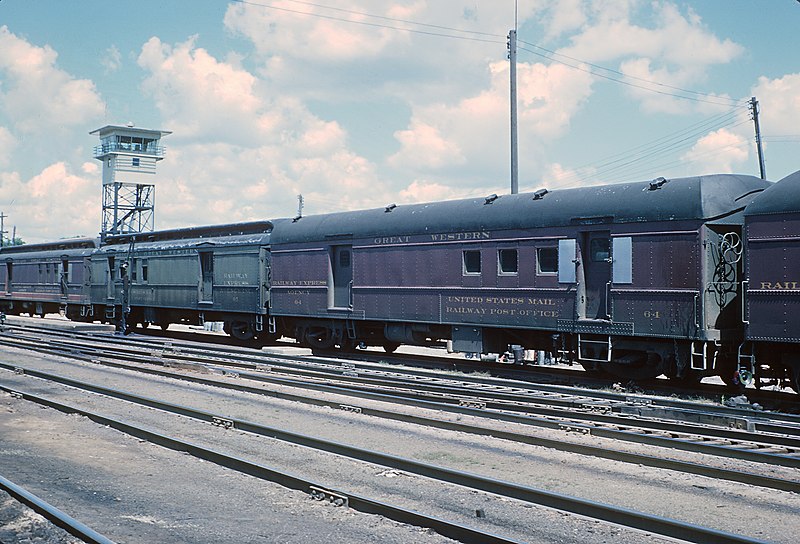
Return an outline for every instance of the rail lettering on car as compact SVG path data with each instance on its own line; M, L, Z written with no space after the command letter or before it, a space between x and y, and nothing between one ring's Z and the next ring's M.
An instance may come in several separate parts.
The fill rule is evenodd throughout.
M799 282L797 281L771 282L763 282L762 280L760 288L764 290L796 290L800 289Z
M454 241L477 240L491 239L491 233L484 231L478 231L476 232L441 233L430 234L431 241Z
M224 273L223 278L222 285L231 286L248 286L248 273Z
M487 316L532 317L557 318L560 314L556 300L547 298L515 297L454 296L446 296L444 300L443 310L445 314Z
M374 244L379 245L385 245L406 244L410 243L411 236L390 236L388 237L376 237L374 240Z
M271 282L273 287L296 287L319 286L327 286L327 282L324 280L275 280Z

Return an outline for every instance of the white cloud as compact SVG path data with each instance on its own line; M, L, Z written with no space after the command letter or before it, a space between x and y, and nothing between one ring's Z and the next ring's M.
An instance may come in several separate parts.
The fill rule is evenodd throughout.
M506 53L505 38L514 16L514 4L478 3L471 0L432 2L417 0L378 3L366 0L350 0L337 3L336 9L286 2L273 2L274 10L251 4L232 4L226 13L225 24L228 29L251 40L262 65L261 74L269 83L300 97L331 101L350 101L362 98L395 97L414 102L428 102L450 95L455 100L476 93L485 81L482 76L488 62L503 58ZM524 20L538 9L533 2L524 2L520 7L520 19ZM412 24L407 21L423 21L425 26ZM298 10L316 15L299 14ZM366 17L365 12L377 17Z
M99 180L80 176L70 171L69 167L63 162L58 162L48 166L30 179L23 181L17 173L0 173L0 202L10 203L5 211L8 215L7 225L19 225L17 235L27 242L31 242L77 236L96 236L99 230L100 217L99 190Z
M543 25L546 30L545 40L551 40L565 33L577 30L587 21L587 14L583 8L584 0L559 0L558 2L554 2L549 6L549 10L545 11L543 15L544 20Z
M460 178L459 183L490 183L506 176L509 152L509 84L508 63L497 62L490 65L490 88L475 95L464 99L453 105L441 104L416 108L411 122L408 128L395 134L402 148L389 159L391 165L399 169L430 174L445 168L460 168L469 179ZM539 151L519 153L529 173L541 171L543 156L549 142L565 133L572 118L588 98L591 87L591 79L587 74L570 70L563 66L519 63L517 67L518 87L518 129L521 149Z
M166 159L159 164L158 179L170 180L158 183L157 194L158 210L156 220L158 228L179 225L237 221L294 215L296 195L302 193L306 199L308 212L367 206L387 188L379 182L374 165L347 148L347 134L338 123L317 118L297 99L280 95L234 61L224 63L196 45L196 38L172 47L153 37L145 44L139 57L139 64L147 72L142 89L154 98L166 126L175 133L163 142L170 148Z
M745 138L726 129L721 129L710 133L699 139L695 145L682 157L683 161L692 163L691 170L697 174L704 173L722 173L739 171L743 163L749 159L749 150L750 142Z
M699 16L689 7L684 15L672 2L652 2L652 20L657 22L650 28L630 21L639 2L625 0L610 4L617 9L607 9L608 3L602 3L603 8L591 13L588 24L572 40L572 45L557 52L613 68L613 62L619 62L618 71L630 76L633 86L627 88L628 93L642 102L646 110L652 112L659 111L678 113L687 109L687 102L670 97L669 93L684 94L673 88L698 89L708 80L708 70L716 65L729 63L744 52L743 47L729 39L720 39L706 28ZM697 108L708 109L703 103L696 103Z
M756 96L760 103L760 120L762 131L766 136L797 135L800 124L800 73L793 73L774 79L760 77L757 84L752 88L752 96Z
M112 73L118 71L122 65L122 57L120 52L116 45L113 45L106 50L104 55L100 60L101 65L104 67L106 73Z
M43 130L51 131L56 127L88 125L101 116L104 110L104 103L96 91L94 83L85 79L77 79L56 66L57 54L50 46L37 47L18 37L10 31L6 25L0 28L0 72L3 76L3 86L0 90L0 107L11 121L15 129L25 133L30 133Z
M0 126L0 167L4 167L8 165L17 145L17 141L12 134L6 127Z
M262 136L260 127L272 128L269 119L265 119L260 111L263 107L263 101L254 93L257 81L253 75L241 69L217 60L204 49L195 47L196 37L173 47L153 37L143 47L137 62L148 74L142 85L143 90L155 99L156 105L163 115L165 125L183 138L190 139L223 138L229 141L251 141Z

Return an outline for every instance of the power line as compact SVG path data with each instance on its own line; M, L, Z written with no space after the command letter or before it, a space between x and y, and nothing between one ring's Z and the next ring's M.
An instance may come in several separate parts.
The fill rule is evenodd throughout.
M383 20L421 26L430 28L467 33L484 36L498 38L503 38L505 37L497 34L478 31L467 30L444 26L408 20L373 14L361 11L347 9L324 5L316 3L297 0L287 0L293 3L345 13L363 16ZM252 3L254 2L243 1L240 3ZM348 19L347 21L353 22Z
M288 0L296 4L337 12L391 22L470 35L456 35L367 21L363 21L272 5L251 0L231 0L237 3L271 10L303 15L335 21L438 37L488 43L502 44L506 36L480 31L468 30L373 14L367 12L336 7L300 0ZM643 90L676 98L717 105L733 106L743 102L740 100L721 97L710 94L678 87L634 76L553 51L533 43L518 39L519 42L548 53L544 54L524 47L519 48L532 54L577 70L618 83ZM683 93L679 94L633 83L625 80L634 80ZM595 68L594 70L582 68L556 57L560 57ZM600 73L596 70L612 73L612 76Z
M472 31L397 19L338 8L329 7L305 2L296 2L298 3L318 7L385 20L426 27L443 29L453 32L469 33L486 36L492 36L499 39L492 39L468 36L463 36L396 26L368 21L362 21L318 13L298 10L245 0L231 0L234 2L261 8L330 20L366 26L407 32L424 35L471 41L500 44L505 43L503 36L480 32Z
M740 100L721 97L707 93L686 89L650 80L627 74L623 72L595 64L550 50L541 46L520 39L519 41L524 44L546 52L549 56L526 49L525 50L534 54L565 65L573 68L580 69L553 57L561 57L590 66L596 69L605 71L627 79L631 79L689 94L705 97L712 97L727 101L732 106L744 102ZM606 78L625 84L630 84L622 80L618 80L611 77ZM690 99L692 98L673 94L672 96ZM646 87L638 87L646 90L657 91ZM587 72L603 77L606 77L591 71ZM722 104L719 102L709 102L714 103Z
M682 150L687 150L699 135L724 128L734 128L749 122L749 120L736 121L738 111L733 110L716 115L673 133L640 145L626 151L615 154L600 160L577 167L572 175L566 177L561 180L577 184L592 178L597 178L613 174L620 177L627 175L631 176L637 172L649 173L664 167L663 158L671 157ZM675 159L668 159L669 166L675 163ZM580 171L592 170L582 175ZM678 164L688 161L677 160Z
M734 99L727 99L719 96L720 100L712 100L700 98L696 96L688 96L656 89L627 81L612 76L606 75L590 69L586 69L546 55L524 47L518 48L551 61L588 74L632 87L659 94L692 101L722 106L731 106L743 103L743 101ZM618 71L597 66L587 62L576 59L576 61L614 73L618 74L623 77L644 81L654 85L681 90L682 92L691 93L701 96L712 97L716 95L685 90L656 82L646 80L632 76L628 76Z

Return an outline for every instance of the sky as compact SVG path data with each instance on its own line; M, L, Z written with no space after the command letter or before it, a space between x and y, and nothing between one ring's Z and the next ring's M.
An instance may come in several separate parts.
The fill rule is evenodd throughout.
M520 192L729 172L760 175L750 97L757 97L767 177L774 182L800 168L800 0L468 0L251 0L138 0L134 2L39 0L0 0L0 212L5 213L5 230L30 243L77 236L98 236L101 220L101 164L93 156L97 127L130 124L173 132L161 140L167 152L155 175L155 229L295 216L301 193L305 215L510 192L510 144L508 31L518 28L517 88Z

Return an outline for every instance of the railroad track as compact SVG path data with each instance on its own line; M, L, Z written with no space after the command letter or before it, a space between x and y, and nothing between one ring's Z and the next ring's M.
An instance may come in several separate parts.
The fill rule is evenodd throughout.
M196 382L207 385L331 407L438 428L492 436L518 442L701 475L786 491L800 492L799 482L738 470L727 470L583 444L544 439L519 432L499 431L489 425L466 424L368 407L322 400L316 397L263 389L265 383L409 406L420 406L449 413L467 415L484 420L504 421L584 435L660 445L680 443L679 449L773 465L797 467L796 444L791 432L777 437L779 429L792 429L792 418L783 415L784 422L744 421L744 429L715 429L728 437L695 435L694 439L679 439L670 435L679 431L659 429L663 422L646 420L651 433L620 428L616 419L612 423L602 418L631 416L614 412L614 403L602 398L605 408L585 407L598 400L550 398L544 409L562 411L560 415L532 412L531 385L523 387L473 384L464 384L461 378L420 376L412 377L362 376L367 371L378 373L375 369L356 368L350 363L316 362L305 364L240 349L225 353L193 346L135 341L113 337L109 339L71 333L47 340L29 332L2 337L10 345L64 355L108 366ZM347 451L348 456L403 471L433 477L514 499L556 508L664 535L696 542L751 542L755 540L696 527L675 520L653 519L640 513L508 483L484 479L469 480L473 475L450 471L405 459L383 459L378 452ZM90 383L5 363L6 371L36 377L163 410L227 428L275 437L281 430L259 426L221 414L206 413ZM21 391L3 387L8 392L66 411L83 415L121 430L128 424L123 421L110 422L107 417ZM360 496L351 503L347 489L331 489L317 482L304 481L300 488L321 498L367 507ZM415 522L464 541L503 542L512 540L489 540L487 536L464 536L461 529L441 527L418 518ZM569 424L558 420L581 405L586 412ZM349 448L345 444L316 444L320 448L340 455ZM289 434L281 438L308 446L314 442L314 437L300 437ZM175 450L195 452L194 445L175 445ZM743 420L735 411L724 416L729 421ZM387 517L408 521L407 514L395 513ZM215 453L198 452L197 456L217 458ZM736 440L749 444L751 448L736 448ZM223 462L238 465L240 460ZM652 410L654 406L638 405Z
M488 373L497 378L536 382L540 384L573 385L598 389L614 387L662 396L679 395L696 397L711 402L719 402L734 395L745 394L751 402L760 404L772 410L778 410L790 413L800 414L800 401L794 392L749 388L743 391L736 391L725 385L710 383L683 383L675 380L651 379L620 383L620 378L599 373L584 372L577 364L575 368L547 365L524 365L430 355L417 355L358 350L351 353L332 351L315 352L318 357L338 359L345 357L352 361L373 362L438 370L447 370L468 373ZM156 338L164 338L181 342L199 342L217 344L230 347L230 338L226 336L212 335L200 332L167 331L149 328L135 330L139 334Z
M39 372L28 371L24 373L156 409L192 418L231 430L235 429L399 470L516 500L557 509L603 521L695 543L752 543L758 540L645 513L484 477L382 453L268 427L125 392ZM0 389L19 398L67 413L82 415L97 423L168 448L187 453L204 460L294 489L307 491L312 497L365 512L379 514L395 520L431 528L444 535L464 542L511 543L516 541L390 505L341 489L333 489L322 483L296 477L291 474L147 429L128 422L18 389L0 385Z
M628 441L795 468L800 467L800 417L777 414L763 415L752 411L669 401L662 407L657 399L607 393L585 392L568 394L547 388L542 391L527 385L521 387L470 382L438 376L422 376L415 370L412 375L371 369L373 377L360 376L351 363L337 364L298 363L294 358L267 356L239 351L224 353L191 345L185 346L163 345L154 350L151 343L119 338L86 337L73 341L75 333L69 333L68 339L48 344L46 351L91 357L103 356L109 365L121 359L142 361L142 347L149 350L148 362L158 364L201 364L219 372L242 377L243 368L254 371L243 376L253 380L320 389L352 395L374 393L373 398L400 400L454 412ZM42 338L32 338L20 345L33 349L41 349Z
M114 542L77 520L20 486L0 475L0 490L4 491L20 503L32 509L54 525L64 530L71 535L88 544L114 544Z

